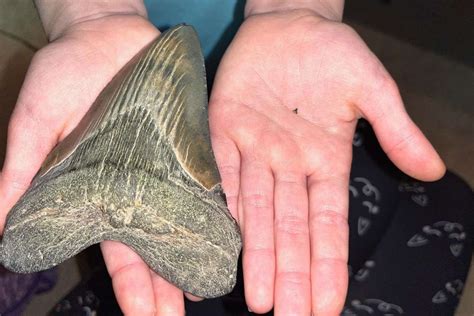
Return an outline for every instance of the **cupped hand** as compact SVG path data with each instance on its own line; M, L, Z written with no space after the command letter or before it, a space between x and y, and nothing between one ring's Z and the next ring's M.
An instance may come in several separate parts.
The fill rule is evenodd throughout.
M143 18L135 15L119 15L99 18L73 25L59 38L42 49L35 55L28 71L9 125L6 160L0 176L0 233L4 225L6 214L28 187L31 180L50 151L60 141L76 126L100 92L116 73L143 47L159 35L159 31ZM108 241L102 243L102 249L109 272L113 280L114 290L118 301L124 313L128 315L184 315L183 293L151 271L145 263L132 250L117 242Z
M210 99L210 122L212 142L231 212L238 220L243 236L243 262L246 300L250 309L260 313L268 311L273 307L276 315L339 315L343 305L348 283L347 261L348 257L348 189L352 150L352 139L358 118L364 117L371 123L383 148L393 162L405 173L422 180L435 180L442 176L445 167L436 152L406 113L396 85L383 66L354 31L344 24L327 20L309 9L252 15L243 23L220 64Z

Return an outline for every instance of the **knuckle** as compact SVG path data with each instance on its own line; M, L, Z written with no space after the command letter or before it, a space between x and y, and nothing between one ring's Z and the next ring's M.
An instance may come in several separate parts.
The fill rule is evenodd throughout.
M21 97L20 97L15 109L9 122L8 129L9 134L14 135L25 133L25 130L29 130L38 129L46 124L45 123L43 118L44 114L38 106L29 102L24 102Z
M268 209L272 207L272 202L269 196L269 195L262 193L251 193L253 194L244 195L243 194L242 199L244 206L253 208L258 209Z
M129 262L122 265L120 265L109 267L109 274L112 279L114 279L120 275L122 275L131 271L135 270L143 265L143 263L141 262L135 261L133 262Z
M393 95L395 94L399 94L399 91L398 86L394 79L386 72L384 76L380 79L380 83L379 83L382 89L389 93Z
M348 221L346 216L341 213L333 208L327 208L316 212L311 215L310 220L312 226L321 225L330 226L336 229L347 229L348 225Z
M412 143L415 136L414 134L409 134L402 137L396 142L392 145L386 150L387 154L389 154L395 151L398 151L403 150L404 147L407 147Z
M269 247L248 246L248 244L244 243L243 253L246 259L250 257L260 257L260 258L265 257L272 258L273 260L274 254L275 252L273 248Z
M4 180L10 189L11 189L18 192L22 192L26 191L29 187L30 183L31 182L26 180L21 180L10 178L12 179L5 179L4 177Z
M372 82L374 86L374 90L392 94L399 93L398 87L395 81L378 59L373 66L372 74L373 78Z
M277 273L276 278L281 281L279 282L289 283L297 285L309 285L310 281L310 274L306 272L294 271L281 271Z
M349 36L359 38L359 37L358 33L354 30L354 28L349 25L345 23L339 23L335 24L335 30L337 27L337 31L344 34L348 34L346 35Z
M221 173L221 177L230 177L235 178L239 176L239 168L235 166L231 165L222 165L218 167L219 171L220 175Z
M346 269L348 263L346 258L334 257L314 257L314 255L311 259L311 264L313 271L315 268L315 266L319 266L319 267L323 266L332 267L333 269L338 268Z
M293 171L286 171L288 172L277 173L275 176L275 185L282 184L280 185L291 186L301 186L306 187L306 178L301 172Z
M275 222L275 230L277 234L281 234L297 236L307 236L309 233L309 229L307 221L297 216L283 216L285 217L278 218Z
M30 184L31 180L31 176L29 172L22 171L18 170L5 170L1 173L0 174L0 178L3 183L8 187L16 191L26 191L28 188Z

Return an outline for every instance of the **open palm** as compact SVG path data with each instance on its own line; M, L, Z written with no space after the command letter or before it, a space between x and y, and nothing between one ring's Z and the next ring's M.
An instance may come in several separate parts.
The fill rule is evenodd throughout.
M265 313L274 305L276 315L308 315L312 312L316 315L338 315L342 308L347 287L348 231L348 188L352 149L352 138L358 117L365 117L371 122L384 149L397 166L410 175L425 180L434 180L443 174L444 166L435 151L407 115L395 84L381 64L354 31L342 23L330 22L308 10L256 15L248 18L241 27L220 64L210 101L210 120L212 141L231 212L238 219L243 235L243 262L246 300L252 311Z

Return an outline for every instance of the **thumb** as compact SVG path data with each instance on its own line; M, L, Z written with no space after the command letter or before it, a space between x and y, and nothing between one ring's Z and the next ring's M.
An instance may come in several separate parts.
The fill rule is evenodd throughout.
M385 69L382 69L382 75L369 83L365 90L366 94L360 103L359 108L366 119L371 123L380 144L393 163L400 169L407 174L422 181L433 181L441 178L444 174L446 169L444 164L439 155L421 131L414 123L408 115L405 109L397 86Z
M28 89L22 89L16 107L9 124L8 133L6 155L2 172L0 174L0 234L3 230L6 215L9 211L29 186L32 179L40 167L47 155L56 144L58 139L59 129L47 124L33 115L28 109L27 103L29 98ZM24 88L27 83L25 80Z

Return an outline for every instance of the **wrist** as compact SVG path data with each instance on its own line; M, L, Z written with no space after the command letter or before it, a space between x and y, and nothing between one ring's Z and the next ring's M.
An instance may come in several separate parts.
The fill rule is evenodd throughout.
M49 40L52 41L56 39L66 32L69 28L78 23L93 20L112 15L136 15L145 18L147 15L143 0L115 0L111 1L75 0L34 0L42 21L42 23Z
M335 21L341 21L342 19L344 4L344 0L247 0L245 8L245 16L246 18L252 15L269 13L304 9L306 10L310 10L327 19Z

